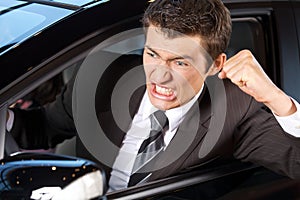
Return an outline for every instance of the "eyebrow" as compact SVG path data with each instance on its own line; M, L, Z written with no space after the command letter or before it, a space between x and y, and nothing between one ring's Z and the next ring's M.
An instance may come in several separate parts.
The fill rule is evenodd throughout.
M167 60L171 61L179 59L183 59L190 60L193 62L194 62L194 60L191 56L187 55L181 55L183 56L178 56ZM158 53L153 49L147 45L145 45L145 47L156 54L160 57L162 57L158 54L160 53Z

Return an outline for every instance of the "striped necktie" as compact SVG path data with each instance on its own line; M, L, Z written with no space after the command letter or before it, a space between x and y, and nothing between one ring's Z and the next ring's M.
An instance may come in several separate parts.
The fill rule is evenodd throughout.
M144 179L147 178L150 173L151 172L140 172L139 174L139 170L148 163L157 155L162 151L165 146L164 141L164 134L165 132L168 128L168 120L164 112L160 110L159 110L151 115L150 114L151 127L151 131L149 137L145 140L143 142L139 150L136 158L134 164L131 177L130 176L129 186L136 185L137 183L144 182Z

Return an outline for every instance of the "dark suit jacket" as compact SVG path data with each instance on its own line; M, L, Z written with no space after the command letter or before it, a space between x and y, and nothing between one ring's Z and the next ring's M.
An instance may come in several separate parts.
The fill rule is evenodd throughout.
M150 179L153 180L168 176L202 163L206 163L219 158L234 157L243 161L249 161L266 167L278 173L287 175L294 178L300 178L300 140L284 132L272 114L267 110L263 104L257 102L250 96L244 93L228 80L221 80L214 76L207 79L203 91L198 100L188 112L184 120L180 125L175 136L170 143L166 150L144 169L154 170ZM74 136L76 132L72 118L71 99L72 88L70 83L68 87L56 102L44 108L25 112L16 109L16 119L12 134L23 148L46 148L53 147L64 139ZM98 86L96 98L96 110L100 125L107 136L116 146L120 146L126 131L120 129L114 119L110 105L111 93L118 79L131 68L141 63L141 58L132 55L123 57L115 61L111 68L106 71L107 76L103 76ZM136 113L145 90L144 86L136 91L132 98L129 108L132 117ZM85 158L96 160L79 141L77 140L78 155ZM109 177L110 167L103 165ZM102 84L108 81L110 84ZM127 67L123 66L125 62Z

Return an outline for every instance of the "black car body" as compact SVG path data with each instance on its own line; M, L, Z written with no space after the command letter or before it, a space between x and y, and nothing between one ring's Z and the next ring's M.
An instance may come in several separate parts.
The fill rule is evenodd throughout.
M4 154L6 112L8 107L46 81L62 73L65 69L88 56L91 51L102 42L120 33L141 28L140 20L145 9L149 2L145 0L113 0L91 1L87 0L75 1L70 0L66 1L31 0L25 1L7 0L0 3L0 28L1 32L0 41L0 64L1 68L0 91L0 119L1 127L0 136L1 158ZM300 102L300 0L224 0L225 5L230 9L233 21L233 29L232 38L227 53L229 57L243 49L250 49L264 68L272 80L288 94ZM197 166L175 176L108 194L107 199L134 199L138 198L165 199L241 199L300 199L300 182L277 175L261 167L249 163L231 162L211 163L205 165ZM138 41L133 50L140 50L136 47L142 47L144 41ZM4 176L1 170L1 179L8 179ZM140 38L142 31L135 35ZM117 49L123 52L128 50Z

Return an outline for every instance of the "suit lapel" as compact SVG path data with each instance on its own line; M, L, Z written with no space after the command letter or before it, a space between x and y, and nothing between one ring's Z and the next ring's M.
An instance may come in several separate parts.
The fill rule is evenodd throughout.
M140 105L143 95L145 91L145 87L139 87L133 94L129 102L129 111L130 117L126 116L122 116L118 119L122 119L122 121L119 120L117 123L113 115L112 110L110 110L103 112L98 113L98 118L101 128L106 131L104 132L107 136L113 143L119 147L121 147L122 143L123 140L132 122L132 120ZM122 127L120 127L120 123L122 122ZM127 112L122 112L125 113Z
M146 86L145 85L140 87L133 93L133 94L130 99L129 104L129 112L131 116L132 120L134 116L137 113L142 100L144 94L146 90Z

